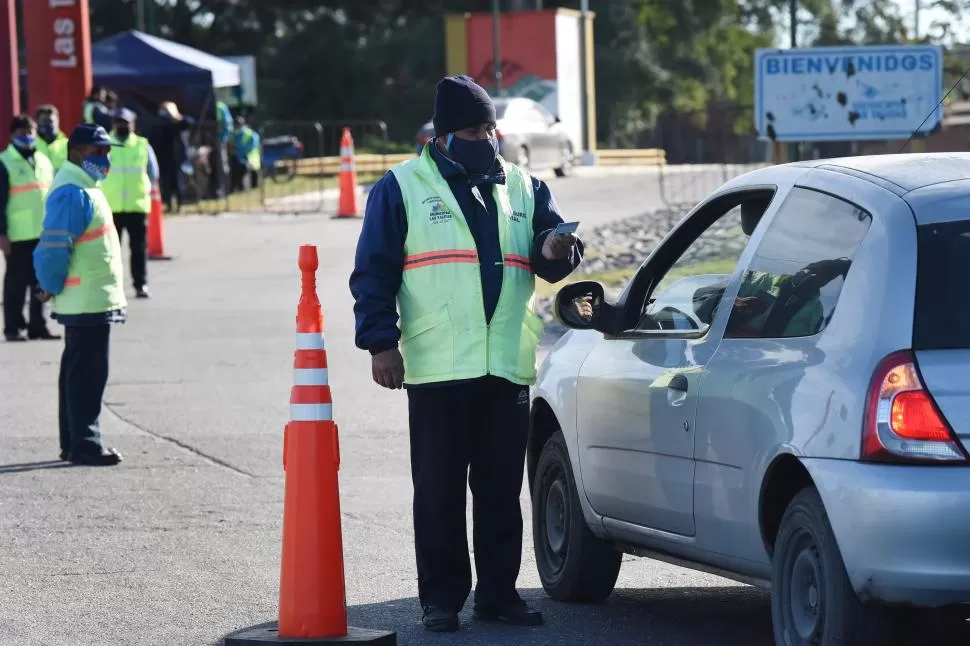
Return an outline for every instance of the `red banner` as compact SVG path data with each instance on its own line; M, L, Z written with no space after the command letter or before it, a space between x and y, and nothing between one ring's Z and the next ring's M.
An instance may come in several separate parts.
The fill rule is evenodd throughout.
M38 105L50 103L59 109L62 130L68 135L82 119L82 103L89 94L92 85L90 32L88 0L30 0L30 9L23 12L27 70L27 94L29 102L29 110L32 114Z

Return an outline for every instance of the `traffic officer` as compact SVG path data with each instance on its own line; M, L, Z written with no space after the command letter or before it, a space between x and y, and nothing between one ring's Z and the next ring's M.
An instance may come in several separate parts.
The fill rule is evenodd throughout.
M54 176L54 170L49 158L37 151L36 125L28 115L20 115L13 118L10 125L11 143L0 155L0 247L5 257L5 268L3 295L4 311L4 335L7 341L24 341L29 339L60 339L48 330L31 257L40 236L44 214L43 203ZM29 323L23 317L24 301L29 288L30 294ZM28 336L22 335L25 328Z
M108 377L110 324L125 321L127 304L123 286L123 266L120 242L114 233L111 208L100 187L110 168L110 148L117 145L103 128L94 124L81 124L70 135L68 147L68 160L56 175L46 202L43 231L33 257L44 300L53 299L53 315L65 328L65 345L61 360L59 384L59 420L61 459L77 464L109 466L118 464L123 458L116 449L103 447L99 422L102 400Z
M36 111L37 127L38 134L37 149L44 153L50 160L56 172L67 159L67 148L68 136L59 129L59 111L54 105L46 104L38 107Z
M470 482L474 503L474 548L477 577L474 604L476 618L529 626L542 624L542 616L523 601L515 589L521 558L523 526L520 504L530 407L529 386L536 378L536 347L544 324L532 309L536 275L552 284L566 277L580 263L584 247L573 235L552 235L562 220L548 186L498 155L495 106L486 91L467 76L445 77L437 86L433 119L436 136L425 145L419 158L398 164L374 186L369 196L349 287L355 299L356 345L371 352L373 379L387 389L408 388L418 590L426 629L440 633L459 629L458 616L472 588L465 522L466 482Z
M136 116L130 109L122 108L117 111L110 137L117 146L112 153L112 173L102 182L102 189L114 214L114 222L119 240L125 230L128 234L130 253L131 272L136 298L149 298L150 294L147 285L147 222L151 207L152 183L158 180L158 166L155 154L147 139L134 133Z
M106 129L111 128L112 113L108 106L108 92L106 88L99 86L94 86L89 96L84 102L82 106L82 123L100 125Z

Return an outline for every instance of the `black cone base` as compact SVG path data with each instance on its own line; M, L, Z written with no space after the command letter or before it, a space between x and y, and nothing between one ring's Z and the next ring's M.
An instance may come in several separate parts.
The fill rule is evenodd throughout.
M348 635L341 637L317 638L301 639L281 637L278 633L278 622L271 622L237 631L225 637L224 646L255 646L285 644L328 645L335 644L368 644L376 646L397 646L396 633L348 626Z

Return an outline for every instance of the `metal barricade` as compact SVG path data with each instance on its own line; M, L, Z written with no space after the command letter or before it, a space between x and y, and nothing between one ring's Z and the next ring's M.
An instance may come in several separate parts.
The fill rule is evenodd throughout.
M658 170L660 196L669 208L689 208L702 200L726 181L755 168L770 164L770 143L758 140L754 131L752 106L714 106L705 112L665 113L658 120L655 136L657 144L665 150L665 162Z

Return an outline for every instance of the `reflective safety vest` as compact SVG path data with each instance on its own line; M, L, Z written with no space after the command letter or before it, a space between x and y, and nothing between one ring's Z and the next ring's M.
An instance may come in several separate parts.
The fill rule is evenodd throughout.
M11 143L0 155L0 160L8 173L9 191L6 207L7 223L7 235L10 241L15 242L39 239L42 229L44 214L44 202L54 177L54 169L49 159L43 153L35 152L33 156L34 164L30 164Z
M492 319L486 323L477 246L459 205L431 155L429 143L419 158L403 162L392 169L401 189L407 216L407 229L402 284L398 294L402 337L401 346L407 384L420 384L495 375L521 385L532 385L536 378L536 350L544 322L533 312L535 281L530 262L533 239L534 198L531 180L520 168L498 157L507 175L507 184L494 184L493 193L498 212L498 224L504 269L500 296Z
M99 185L82 169L68 160L55 177L51 190L66 185L80 186L87 193L93 204L93 218L83 234L74 239L74 245L68 265L68 271L63 290L53 298L53 311L58 314L70 315L103 313L123 308L127 305L123 287L123 268L122 253L118 235L114 229L112 211Z
M67 159L68 149L68 137L62 132L58 132L56 138L49 144L38 136L36 145L38 150L42 152L48 157L52 164L55 171L59 169Z
M261 168L261 156L259 146L256 146L250 149L253 143L254 133L248 126L244 126L237 134L237 146L244 150L249 149L245 157L254 171L259 171Z
M149 213L151 208L151 181L148 176L147 171L149 156L147 139L131 133L123 143L112 133L110 137L113 143L120 144L120 147L112 147L110 153L111 167L107 177L100 185L114 213Z
M83 105L82 112L82 122L94 124L95 123L94 114L94 110L97 103L91 100L86 100Z

